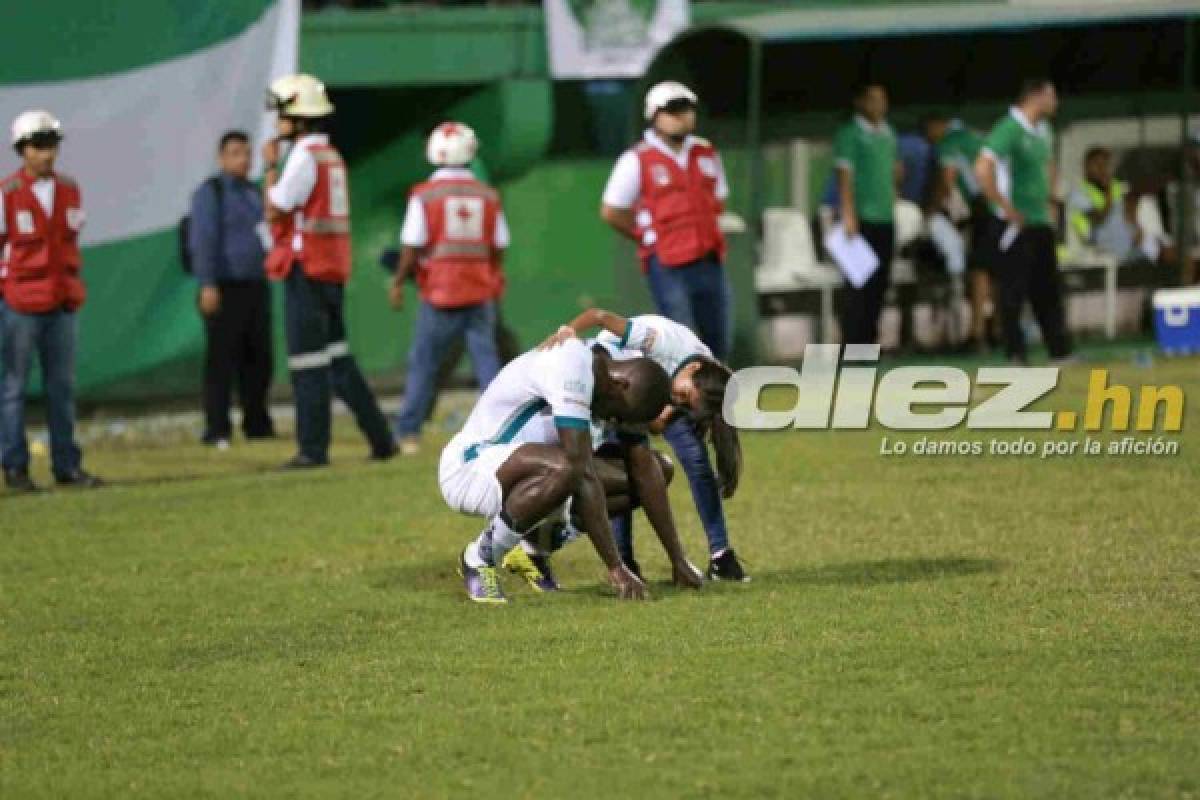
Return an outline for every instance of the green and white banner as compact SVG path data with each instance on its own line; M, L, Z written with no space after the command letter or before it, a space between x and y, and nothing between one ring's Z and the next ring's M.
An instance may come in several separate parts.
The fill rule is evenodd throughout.
M300 0L223 0L219 3L167 2L163 0L123 0L119 3L90 0L55 0L17 5L4 11L6 42L0 65L0 120L6 134L10 121L23 110L42 107L62 119L65 136L58 168L79 180L87 219L82 236L89 300L82 313L78 379L83 391L138 377L198 352L202 331L193 308L194 286L181 272L176 255L177 225L196 186L215 169L215 146L224 130L243 129L259 142L270 124L262 102L270 80L296 69ZM19 166L11 149L6 172Z
M544 4L550 66L553 77L561 79L627 78L641 76L658 50L689 24L689 0L544 0Z

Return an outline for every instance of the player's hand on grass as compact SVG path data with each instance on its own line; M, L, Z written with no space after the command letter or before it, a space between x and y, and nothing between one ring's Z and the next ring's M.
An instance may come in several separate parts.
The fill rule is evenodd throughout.
M574 329L566 325L562 325L555 333L545 339L542 343L538 345L538 350L548 350L553 348L559 346L576 335Z
M403 309L404 303L404 286L403 281L397 280L393 280L389 287L389 302L393 310L399 311Z
M698 568L685 559L681 563L673 564L673 582L676 587L688 589L698 589L702 588L704 581L703 575Z
M649 600L649 593L644 583L622 564L609 571L609 583L617 590L619 598L625 600Z

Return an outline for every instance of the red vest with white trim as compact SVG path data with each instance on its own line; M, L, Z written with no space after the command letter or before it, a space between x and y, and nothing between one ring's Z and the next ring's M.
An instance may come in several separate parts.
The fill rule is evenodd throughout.
M271 227L273 246L265 264L268 277L278 280L286 278L297 261L301 263L304 274L314 281L343 284L348 281L351 271L351 254L348 183L345 165L339 153L330 144L314 143L305 145L316 163L316 180L312 191L301 209L286 214ZM294 236L298 228L301 235L302 252L294 250Z
M83 221L80 190L74 180L64 175L55 175L54 204L51 213L47 214L33 191L34 180L23 169L6 178L0 186L4 201L6 259L2 273L3 295L8 306L21 313L42 313L63 308L73 311L83 305L87 292L80 277L81 259L78 238Z
M501 209L498 192L473 178L434 178L413 188L412 194L423 206L428 234L427 244L422 250L417 282L423 300L436 308L450 309L482 304L501 297L504 285L503 272L495 256L495 233Z
M685 169L672 157L644 141L634 149L640 164L640 194L636 216L640 255L645 271L647 258L653 253L666 268L684 266L712 253L723 262L727 246L716 221L724 206L716 195L718 166L716 149L706 140L696 138L689 149Z

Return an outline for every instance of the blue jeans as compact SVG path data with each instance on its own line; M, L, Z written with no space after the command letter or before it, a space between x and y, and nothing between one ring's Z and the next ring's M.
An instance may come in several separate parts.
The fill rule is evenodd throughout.
M647 276L650 290L657 309L660 314L693 330L720 361L728 356L731 344L732 316L731 310L732 292L724 267L714 258L705 258L681 267L664 267L652 254L647 261Z
M689 417L683 415L675 418L666 428L663 434L675 452L676 458L686 475L709 546L709 553L715 555L729 547L728 533L717 479L710 462L706 446ZM632 526L632 513L615 516L611 521L615 541L623 560L627 562L633 559Z
M75 413L73 396L77 331L76 313L62 310L33 314L19 313L0 302L0 435L3 469L8 470L28 470L30 458L25 429L25 393L35 352L44 378L53 471L56 477L65 477L81 467L81 452L74 438Z
M492 302L456 309L438 309L422 301L415 323L414 338L409 357L404 401L395 421L395 433L401 437L417 435L428 412L435 392L438 369L451 343L460 336L465 336L466 349L470 355L479 387L485 389L499 371L500 366L495 337L497 321L496 307Z

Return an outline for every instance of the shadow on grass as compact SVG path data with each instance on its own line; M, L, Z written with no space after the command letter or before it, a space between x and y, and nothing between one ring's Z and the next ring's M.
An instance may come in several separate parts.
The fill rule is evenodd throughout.
M993 559L958 557L939 557L935 558L898 558L850 562L753 573L755 582L796 584L815 586L866 586L936 580L999 572L1003 567L1003 562Z
M749 570L753 577L751 583L734 585L736 591L752 591L756 585L843 586L867 586L937 580L999 572L1004 566L999 560L961 557L939 557L935 558L886 559L767 571ZM406 563L369 570L366 577L369 588L386 591L435 591L439 593L457 593L462 583L452 560L430 563ZM597 597L612 596L613 590L599 579L569 582L562 589L563 594L581 597ZM653 596L659 596L689 592L673 586L669 580L657 580L651 575L648 586ZM522 583L519 577L503 571L501 575L507 589L514 589Z

